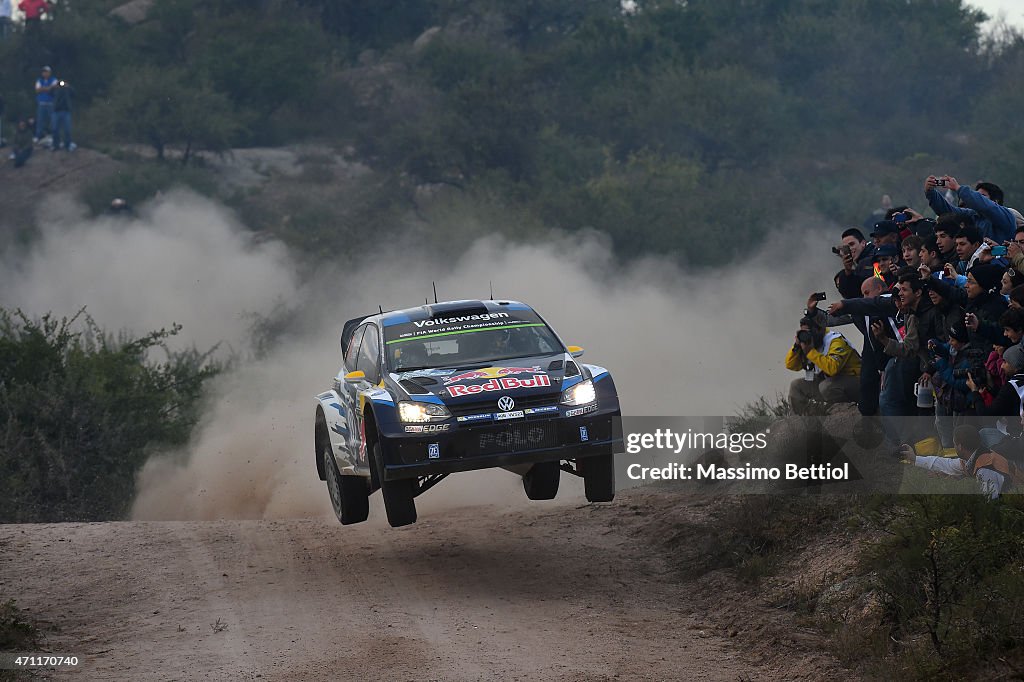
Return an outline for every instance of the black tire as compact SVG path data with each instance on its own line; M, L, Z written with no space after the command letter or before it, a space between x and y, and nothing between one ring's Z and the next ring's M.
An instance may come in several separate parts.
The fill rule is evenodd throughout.
M582 468L586 499L590 502L609 502L614 499L615 489L615 475L613 454L606 454L582 459L577 461L577 466Z
M558 460L551 462L537 462L523 477L523 486L528 498L532 500L547 500L554 499L558 490L560 478L560 464Z
M344 525L348 525L366 521L369 513L369 492L366 479L360 476L346 476L341 474L336 464L330 444L326 442L322 447L322 455L325 473L332 506L339 521Z
M382 458L379 443L375 443L373 447L374 466L377 470L388 521L391 527L399 527L415 523L417 519L417 514L414 500L416 479L403 479L395 481L384 481Z

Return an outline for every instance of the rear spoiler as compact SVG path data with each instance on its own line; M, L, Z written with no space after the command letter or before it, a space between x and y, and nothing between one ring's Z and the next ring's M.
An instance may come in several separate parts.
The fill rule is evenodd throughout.
M349 344L354 331L364 320L372 315L368 314L363 316L349 320L345 322L340 340L341 348L343 358L347 353Z

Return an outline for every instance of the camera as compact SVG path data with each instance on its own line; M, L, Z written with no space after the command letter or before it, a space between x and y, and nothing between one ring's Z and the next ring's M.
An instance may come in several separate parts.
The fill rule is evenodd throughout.
M844 257L852 254L852 250L850 246L845 244L842 244L836 247L832 247L832 251L836 256Z
M964 353L964 357L968 362L968 366L964 368L953 369L953 378L963 379L970 377L977 386L983 386L987 384L987 370L984 365L986 354L982 349L968 348Z
M994 246L990 248L990 253L995 257L1005 256L1007 252L1007 247L999 245L1000 246Z
M810 332L806 330L801 330L797 332L797 338L800 343L813 344L813 338Z
M822 301L826 299L826 292L817 292L812 294L811 298L816 301Z
M936 185L942 187L946 186L946 180L942 178L936 180Z
M892 219L895 223L903 223L907 221L909 216L904 212L900 212L893 214Z

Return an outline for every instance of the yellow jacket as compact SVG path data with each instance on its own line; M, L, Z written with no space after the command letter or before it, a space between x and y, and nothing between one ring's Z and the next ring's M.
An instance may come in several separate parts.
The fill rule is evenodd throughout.
M823 353L818 349L812 348L806 355L806 359L815 366L815 373L822 372L828 377L837 376L859 376L861 367L861 360L859 354L852 348L844 337L837 332L830 332L825 335L823 346L827 345L827 352ZM802 371L804 367L804 357L802 351L795 351L791 346L785 360L786 368L795 371Z

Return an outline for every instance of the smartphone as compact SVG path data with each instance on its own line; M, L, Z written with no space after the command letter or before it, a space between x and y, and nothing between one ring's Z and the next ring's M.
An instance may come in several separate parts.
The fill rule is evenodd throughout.
M990 253L996 257L1005 256L1007 252L1007 246L998 245L990 248Z
M824 292L817 292L812 294L812 299L816 301L822 301L826 299L826 293Z

